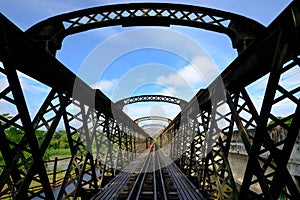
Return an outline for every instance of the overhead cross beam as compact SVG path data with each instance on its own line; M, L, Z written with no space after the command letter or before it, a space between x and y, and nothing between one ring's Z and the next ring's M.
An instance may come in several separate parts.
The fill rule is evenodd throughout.
M122 99L114 103L121 109L123 109L124 106L127 105L140 102L164 102L173 104L178 105L183 109L187 104L188 103L184 100L179 98L169 96L161 95L141 95L137 96L134 96Z
M40 43L50 52L55 55L56 51L60 49L64 38L70 35L85 31L92 29L117 25L128 26L164 26L177 25L186 26L204 29L225 34L230 37L233 46L238 52L242 52L259 34L265 30L264 26L253 20L240 15L218 10L196 6L188 5L164 3L130 3L128 4L121 4L96 7L63 14L49 18L33 26L26 31L32 38Z

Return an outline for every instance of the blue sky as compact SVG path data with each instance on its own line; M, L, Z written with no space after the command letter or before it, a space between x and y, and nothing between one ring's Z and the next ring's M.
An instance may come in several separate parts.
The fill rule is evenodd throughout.
M169 28L161 27L136 27L124 28L116 26L89 31L70 36L64 40L62 49L57 54L57 58L68 68L95 88L100 88L113 102L131 95L152 94L164 94L178 97L188 101L200 88L205 88L211 80L226 68L237 55L236 51L232 47L229 38L225 35L193 28L174 26ZM0 12L8 18L24 31L40 21L59 14L86 8L110 4L134 2L143 2L145 1L99 0L66 0L62 1L58 0L0 0ZM218 9L242 15L256 20L267 27L291 1L283 0L278 1L270 0L201 0L170 1L162 0L161 2L189 4ZM166 104L149 103L147 104L134 104L126 107L124 111L133 119L149 115L160 115L164 117L172 118L176 116L180 110L178 106ZM27 101L33 116L40 106L42 100L50 89L45 86L41 85L28 77L20 74ZM263 95L259 86L264 85L266 80L262 78L261 83L254 86L249 90L257 96L255 103L259 107ZM196 51L178 40L170 40L177 37L181 37L192 46L195 45ZM107 65L101 67L97 66L103 64L103 57L110 57L114 60L107 61ZM1 109L11 113L9 106L0 103ZM193 66L201 65L201 73L194 72ZM2 87L7 84L0 75ZM86 67L89 62L94 63L92 68ZM142 39L143 35L148 35L148 41ZM147 0L147 2L159 2L157 1ZM162 43L171 42L166 46ZM136 48L132 43L137 43ZM153 44L148 43L153 40ZM143 48L138 48L139 44ZM113 55L117 52L120 54Z

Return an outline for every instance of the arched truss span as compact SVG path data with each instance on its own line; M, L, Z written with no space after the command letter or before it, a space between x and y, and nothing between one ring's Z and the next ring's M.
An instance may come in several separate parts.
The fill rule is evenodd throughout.
M142 117L134 120L135 123L138 124L141 122L146 121L155 120L167 122L169 125L172 121L172 120L168 118L157 116L149 116L145 117Z
M123 109L124 106L130 104L141 102L165 102L175 104L180 106L182 110L187 104L187 101L174 97L167 96L161 95L141 95L139 96L134 96L123 99L120 100L115 103L120 109Z
M162 26L179 25L199 28L226 34L230 37L232 44L239 52L245 49L245 47L263 31L265 27L259 23L251 19L235 14L218 10L196 6L189 5L162 3L130 3L128 4L120 4L96 7L63 14L52 17L38 23L26 31L36 40L41 42L48 50L54 54L61 48L62 41L67 36L92 29L117 25L128 26Z

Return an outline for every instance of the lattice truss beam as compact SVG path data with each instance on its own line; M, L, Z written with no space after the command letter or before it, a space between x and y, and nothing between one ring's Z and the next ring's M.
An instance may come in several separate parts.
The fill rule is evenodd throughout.
M253 116L257 125L255 134L249 154L249 159L245 175L241 193L248 187L258 183L262 191L260 196L269 199L277 199L281 195L291 199L299 197L299 189L296 185L294 179L287 168L287 165L297 138L299 135L300 124L299 123L299 89L300 91L299 83L290 78L291 74L299 69L299 55L295 52L292 58L286 61L287 53L292 51L294 47L289 37L296 39L294 34L290 35L283 27L278 37L277 48L274 56L273 65L273 69L270 73L267 86L260 113L258 116L256 110L252 107ZM284 103L289 103L291 112L282 118L278 118L274 112L277 106L284 106ZM277 126L282 127L282 132L287 134L282 134L280 140L272 139L272 129ZM292 86L286 83L283 79L290 79ZM274 121L273 125L268 126L268 121ZM292 120L292 124L286 124L288 120ZM240 198L242 199L244 193Z
M221 90L226 98L220 99L212 99L214 92L218 92L215 86L217 82L210 84L210 91L201 91L197 94L198 108L191 101L183 112L179 114L160 136L160 143L169 154L178 164L198 187L211 199L277 199L281 198L300 199L300 188L297 181L288 167L288 163L295 147L299 144L300 118L300 87L299 76L300 59L298 42L300 37L299 32L299 3L294 2L269 26L267 31L260 37L234 63L238 67L243 68L244 72L240 72L237 77L230 77L229 73L235 71L230 67L221 74L225 87ZM230 148L237 140L241 142L248 159L243 178L239 181L234 175L229 160ZM251 71L246 63L251 59ZM264 98L258 103L258 94ZM245 82L245 76L251 77ZM258 87L255 93L253 87ZM256 55L260 58L255 59Z
M93 93L92 97L104 107L89 104L78 97L71 97L72 90L67 86L73 84L74 75L68 71L62 72L63 67L57 60L48 54L16 27L1 15L0 20L0 53L0 77L1 81L0 96L1 105L8 107L12 112L7 115L1 112L0 119L0 151L5 165L1 165L0 176L0 198L11 197L15 199L33 198L48 199L72 199L82 196L87 188L94 193L120 171L122 167L134 159L136 155L137 148L145 148L142 142L135 144L137 140L144 141L147 136L135 123L126 116L118 113L118 120L114 119L112 114L107 109L113 103L108 101L99 92L87 87L82 92ZM47 165L45 154L55 134L63 126L67 136L70 156L66 169L52 171ZM21 73L26 74L49 88L47 97L42 101L36 114L32 118L26 99L26 88L22 83ZM53 70L54 78L50 72L44 76L40 66ZM55 87L56 78L64 81L65 85L61 87ZM59 185L59 193L55 194L52 187ZM54 177L59 174L65 178L55 181ZM31 68L29 74L26 69Z
M200 114L197 115L185 117L181 116L179 125L173 127L173 131L169 129L167 134L162 134L161 137L167 137L167 144L171 143L172 148L170 155L181 168L201 190L205 192L207 196L213 199L218 198L232 199L236 197L237 191L227 158L231 136L228 132L233 129L233 125L230 113L225 114L215 110L215 113L212 117L212 112L209 108L207 111L200 111ZM220 102L216 107L224 109L224 102ZM222 130L217 124L222 122ZM211 120L213 116L215 120ZM161 146L165 146L163 142ZM173 141L169 139L171 137Z
M202 28L226 34L231 38L233 47L238 49L240 53L265 27L253 20L239 15L218 10L189 5L172 4L164 3L133 3L129 4L123 4L103 6L99 7L82 10L64 14L53 17L41 22L30 28L27 32L35 39L41 42L44 41L44 44L48 51L55 53L55 51L60 49L62 40L68 35L84 31L95 28L117 25L127 26L150 25L160 26L181 25Z
M165 102L173 104L178 105L183 109L187 104L188 103L184 100L179 98L169 96L161 95L142 95L138 96L134 96L123 99L120 100L115 103L120 109L123 109L124 106L127 105L140 102Z

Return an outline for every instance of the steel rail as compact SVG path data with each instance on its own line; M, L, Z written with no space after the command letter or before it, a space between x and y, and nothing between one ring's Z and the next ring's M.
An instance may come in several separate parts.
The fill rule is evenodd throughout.
M114 199L118 193L122 188L122 184L115 184L115 186L110 188L109 190L107 189L106 191L96 198L94 199L97 200L103 199L107 200L110 199ZM129 167L123 172L125 173L121 173L120 176L115 177L115 179L117 178L119 183L127 183L130 178L130 175L128 174L132 174L135 169L136 169L137 165L137 164Z
M184 174L176 165L176 164L171 162L166 168L168 172L170 175L171 176L179 195L179 198L182 200L197 200L201 199L204 200L206 199L197 189L188 179ZM162 154L163 154L165 163L165 165L167 164L166 160L169 158L164 154L162 150L159 150L161 155ZM170 163L170 160L167 162Z
M152 167L153 173L152 171L153 175L153 194L154 200L157 200L157 187L156 183L157 185L156 176L156 156L155 152L156 150L155 146L156 147L154 143L153 148L151 153L152 155L152 165L153 169Z
M112 200L118 198L118 194L120 193L124 186L125 185L129 182L130 178L135 171L139 167L140 163L144 161L145 157L146 159L148 155L145 156L141 155L133 162L132 162L120 173L108 184L97 194L91 199L94 200L106 200L110 199Z
M146 180L146 177L152 173L153 177L153 199L156 200L159 198L158 194L160 191L157 187L160 180L163 198L163 199L167 199L167 193L164 181L164 177L162 171L160 159L160 157L157 151L158 150L158 146L155 142L153 145L152 143L151 149L147 158L144 163L142 168L127 198L127 200L135 198L136 200L140 199L141 195L142 195ZM152 171L150 174L150 170L151 162L152 160ZM135 197L134 196L136 189L137 193Z
M146 173L142 173L145 172L148 170L150 162L150 154L151 156L150 152L149 154L146 158L145 162L144 162L142 167L137 178L136 179L136 180L127 198L127 200L131 200L137 187L140 182L141 176L142 178L142 184L145 178ZM138 191L140 191L140 186L139 189ZM140 185L142 185L141 183ZM150 151L151 153L151 150Z
M161 164L159 150L160 150L159 148L155 151L158 153L156 153L158 160L158 166L160 177L162 187L163 195L163 199L167 200L167 192L165 186L164 177L162 172L162 168ZM156 147L158 146L156 143Z
M136 196L136 200L138 200L142 192L143 185L144 185L147 173L149 169L151 159L153 155L153 147L152 145L150 153L148 159L149 157L146 168L143 174L142 181L141 179L141 184L139 186L138 192ZM128 197L128 200L132 199L129 197ZM130 190L133 191L135 190Z
M123 170L123 172L114 179L100 192L92 200L113 200L121 198L129 200L136 199L136 200L141 199L143 195L148 194L145 187L147 180L149 176L153 175L153 191L150 193L153 194L153 199L160 199L167 200L169 193L164 180L166 176L170 177L177 191L176 193L172 192L171 191L170 195L178 194L178 198L182 200L192 199L191 200L201 199L206 200L203 196L198 190L188 179L180 169L173 163L167 166L165 162L169 159L162 151L156 143L152 144L149 153L137 160L137 162ZM134 174L134 171L139 172L129 192L121 191L128 187L130 177ZM137 166L142 162L140 171L135 171L139 168ZM168 175L163 174L163 169L166 169ZM122 197L119 195L125 195L126 193L126 197ZM151 167L153 171L150 173Z

